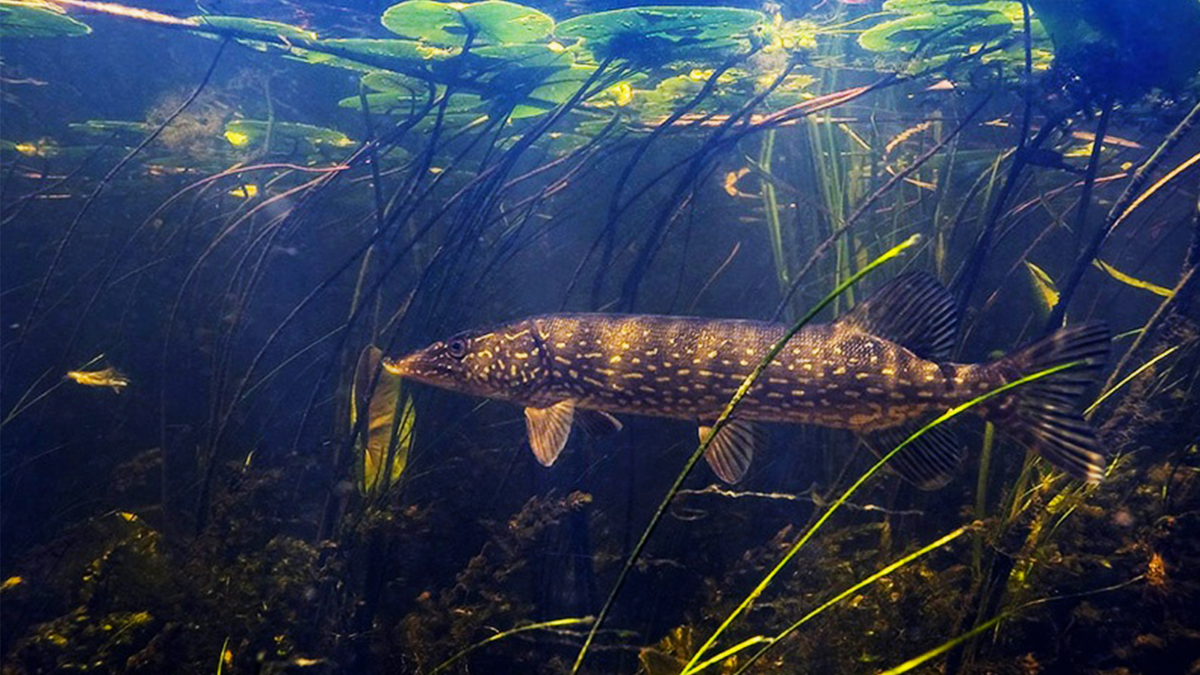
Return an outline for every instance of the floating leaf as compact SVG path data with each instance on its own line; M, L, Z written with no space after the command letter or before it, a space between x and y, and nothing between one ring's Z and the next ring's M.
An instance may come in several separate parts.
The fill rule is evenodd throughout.
M147 134L153 131L153 126L145 122L139 122L119 120L101 120L97 119L76 123L70 123L69 127L74 131L88 136L105 138L114 137L121 140L136 141L141 139Z
M452 2L446 3L429 0L411 0L389 7L380 19L385 28L403 37L442 47L463 47L469 34L472 38L472 45L528 43L548 37L554 26L553 19L538 10L502 0L489 0L473 3Z
M240 148L264 143L269 132L273 141L288 144L291 148L299 144L311 150L321 146L338 147L347 147L353 145L354 141L341 132L333 129L300 123L278 122L273 123L263 120L250 120L241 119L231 121L226 125L224 135L231 145Z
M749 50L750 36L765 23L766 16L754 10L718 7L653 6L629 8L583 15L561 22L555 29L555 37L582 40L582 47L601 60L611 57L631 62L655 65L690 60L710 60L739 49Z
M426 96L430 85L424 80L398 73L386 71L373 71L363 76L361 80L364 87L376 92L396 93L407 96L411 95Z
M461 49L449 47L439 47L410 40L390 39L350 38L321 40L316 45L325 51L317 51L309 49L295 49L291 52L298 57L311 63L367 72L384 70L407 74L422 79L434 79L438 74L436 68L440 63L459 55Z
M994 41L1012 32L1014 23L1002 13L989 11L974 10L949 14L914 14L876 25L861 34L858 39L860 46L870 51L883 52L909 50L921 46L927 41L934 40L939 48L953 47L957 49Z
M406 466L413 439L413 432L416 416L411 397L402 395L400 378L379 368L383 352L377 347L370 344L360 355L355 371L351 404L350 421L352 433L356 433L355 449L358 454L358 467L361 491L365 494L373 494L394 484L399 478ZM363 434L358 434L355 428L358 423L360 411L367 411L366 427ZM385 480L385 465L391 452L392 464ZM400 421L396 421L396 413L400 413Z
M88 25L70 17L59 6L39 0L0 0L0 38L25 38L79 36L89 34L92 30Z
M201 15L189 18L192 23L209 26L236 37L259 38L271 42L275 42L281 39L316 40L318 34L303 28L279 22L237 16Z

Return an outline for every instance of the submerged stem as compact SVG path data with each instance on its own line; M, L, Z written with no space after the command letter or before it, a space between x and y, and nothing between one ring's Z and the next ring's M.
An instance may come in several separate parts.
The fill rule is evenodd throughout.
M906 250L919 242L919 235L915 235L904 242L886 252L841 283L829 294L805 314L776 344L771 347L755 368L743 381L721 414L713 424L709 433L692 454L659 505L619 574L617 580L589 632L576 658L571 670L572 675L577 673L599 629L612 607L629 574L683 483L721 429L727 425L732 414L761 375L792 338L820 312L850 287L878 267L902 254ZM699 651L688 667L691 667L716 636Z

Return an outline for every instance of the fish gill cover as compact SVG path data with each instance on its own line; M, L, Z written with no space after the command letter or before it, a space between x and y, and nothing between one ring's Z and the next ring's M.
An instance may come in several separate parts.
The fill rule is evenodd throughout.
M649 5L603 2L407 2L365 10L363 2L167 2L144 8L80 0L0 0L0 647L3 673L737 673L1192 673L1200 656L1200 513L1198 103L1197 1L911 0Z

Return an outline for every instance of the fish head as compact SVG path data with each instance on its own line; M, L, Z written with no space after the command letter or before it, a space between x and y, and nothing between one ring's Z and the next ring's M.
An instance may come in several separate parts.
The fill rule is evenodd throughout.
M544 361L546 355L533 322L523 321L493 330L463 332L396 359L384 359L383 366L389 373L444 389L468 395L519 402L528 398L544 381L549 371Z

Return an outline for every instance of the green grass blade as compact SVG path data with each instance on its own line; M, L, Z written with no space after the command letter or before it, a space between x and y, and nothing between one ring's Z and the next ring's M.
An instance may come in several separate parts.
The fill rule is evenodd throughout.
M946 642L941 645L882 673L878 675L901 675L908 672L986 631L1010 616L1009 614L1001 614L963 634Z
M1053 367L1015 380L949 410L917 431L880 459L848 488L791 548L754 589L722 623L684 669L681 675L689 675L705 651L712 646L719 637L765 590L782 570L840 507L893 457L905 448L935 427L959 415L991 398L1028 383L1081 364L1081 362L1073 362Z
M915 235L886 252L838 285L835 289L805 314L766 354L756 367L744 380L721 414L711 427L711 431L689 458L661 502L621 570L615 583L590 630L577 656L570 672L576 675L599 629L612 607L630 572L684 481L722 428L727 425L731 415L767 367L795 335L818 314L845 291L875 269L900 255L920 241L920 235ZM711 640L701 650L711 645ZM689 666L693 666L698 657Z
M1119 390L1140 374L1151 367L1159 361L1176 351L1179 347L1179 344L1166 350L1154 357L1132 372L1111 388L1098 397L1095 402L1084 411L1085 417L1089 415L1104 401L1114 393Z
M900 558L846 589L811 611L769 640L766 645L752 656L748 661L735 671L734 675L741 675L775 645L809 621L853 594L925 555L946 545L973 528L969 525L960 527L917 550ZM698 672L721 657L715 657L689 672Z
M502 632L476 643L459 651L430 671L429 675L435 675L443 671L472 652L489 644L521 633L532 631L583 625L593 622L593 617L566 618L524 625Z

